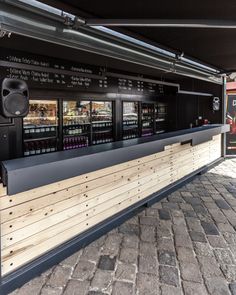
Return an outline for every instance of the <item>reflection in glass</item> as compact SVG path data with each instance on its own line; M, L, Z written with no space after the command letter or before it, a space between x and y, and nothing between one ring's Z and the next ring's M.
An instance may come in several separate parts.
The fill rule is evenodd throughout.
M29 100L29 114L23 120L23 127L24 149L24 155L27 156L45 153L53 152L57 150L58 119L57 115L58 111L58 105L57 100Z
M113 141L113 127L112 114L113 116L112 102L102 101L92 101L91 110L92 108L92 144L96 144L107 143Z
M138 102L123 102L123 139L128 139L138 137Z
M63 148L64 150L80 148L89 146L90 126L90 101L63 101Z

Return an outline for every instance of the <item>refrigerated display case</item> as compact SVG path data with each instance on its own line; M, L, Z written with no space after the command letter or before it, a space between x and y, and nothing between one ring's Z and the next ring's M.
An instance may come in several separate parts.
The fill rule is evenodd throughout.
M23 120L23 144L24 156L29 156L33 155L46 153L53 152L57 150L58 142L57 138L58 136L58 104L57 100L29 100L29 112L27 116Z
M114 140L113 131L113 109L112 102L104 101L92 101L91 104L91 110L92 132L92 143L93 145L111 142Z
M139 136L139 123L138 125L139 119L139 115L138 117L139 111L139 103L137 102L123 102L123 139L126 139L135 138Z
M149 136L154 134L154 104L152 103L141 103L141 136Z
M168 107L167 103L159 102L156 104L155 105L155 133L158 134L163 133L167 131L167 113Z
M91 129L90 114L90 101L63 101L63 150L75 149L89 146L90 140Z

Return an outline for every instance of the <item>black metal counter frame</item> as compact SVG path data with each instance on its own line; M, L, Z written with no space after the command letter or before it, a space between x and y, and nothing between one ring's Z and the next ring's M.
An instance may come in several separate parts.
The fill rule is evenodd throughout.
M171 145L176 143L189 144L195 146L205 142L211 141L213 137L229 131L229 125L211 125L201 127L173 132L147 138L141 138L89 147L85 149L60 152L37 156L6 161L2 162L4 182L7 186L8 195L26 191L38 187L100 169L143 157L163 151L165 146ZM173 191L193 179L195 175L206 170L220 161L223 157L219 157L214 161L200 168L169 185L141 200L83 232L15 270L5 275L1 278L0 293L5 294L15 289L34 277L72 254L80 248L85 246L105 233L141 211L144 207L160 200Z

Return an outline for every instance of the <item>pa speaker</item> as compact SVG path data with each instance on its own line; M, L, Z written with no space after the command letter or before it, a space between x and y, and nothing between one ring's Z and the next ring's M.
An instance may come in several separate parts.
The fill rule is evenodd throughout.
M29 92L27 84L24 81L16 79L6 78L2 81L1 86L0 109L2 115L7 118L12 118L23 117L27 116L27 115L29 111Z
M219 97L213 97L213 111L219 111L220 109L220 101Z

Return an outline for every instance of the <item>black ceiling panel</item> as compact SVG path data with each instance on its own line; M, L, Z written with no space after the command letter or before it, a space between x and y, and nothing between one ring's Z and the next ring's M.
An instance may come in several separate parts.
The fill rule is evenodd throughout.
M161 0L121 0L117 1L107 0L101 0L97 1L91 0L82 0L78 1L74 0L40 0L43 2L71 12L82 17L111 18L123 18L127 19L138 18L183 19L212 19L221 21L224 20L235 20L236 10L236 0L221 1L217 0ZM180 52L184 52L186 56L189 56L216 67L228 71L232 69L236 69L236 29L213 29L161 28L134 27L125 29L126 33L136 34L150 41Z

